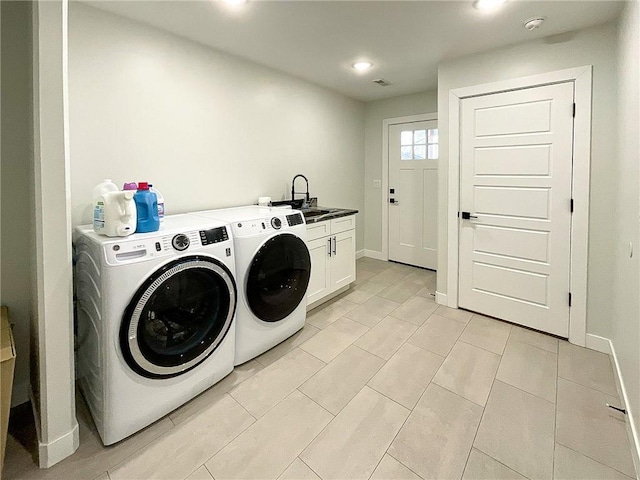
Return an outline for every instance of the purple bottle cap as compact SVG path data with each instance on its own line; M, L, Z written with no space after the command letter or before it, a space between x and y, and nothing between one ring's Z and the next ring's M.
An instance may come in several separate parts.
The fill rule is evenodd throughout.
M137 190L138 188L137 183L135 182L131 182L127 183L124 183L123 188L123 190Z

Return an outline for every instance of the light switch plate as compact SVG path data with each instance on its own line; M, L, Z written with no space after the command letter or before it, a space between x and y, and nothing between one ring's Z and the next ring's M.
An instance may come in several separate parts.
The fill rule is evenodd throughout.
M380 189L381 187L381 180L373 180L373 188L376 189Z

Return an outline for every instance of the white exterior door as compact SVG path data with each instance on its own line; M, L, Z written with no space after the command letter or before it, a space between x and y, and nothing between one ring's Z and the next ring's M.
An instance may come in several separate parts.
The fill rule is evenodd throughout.
M461 101L460 124L460 145L459 306L467 309L568 338L569 312L572 152L574 83L562 83L465 99Z
M389 182L388 203L389 259L395 261L435 270L437 265L437 179L438 139L437 120L390 125L388 130Z

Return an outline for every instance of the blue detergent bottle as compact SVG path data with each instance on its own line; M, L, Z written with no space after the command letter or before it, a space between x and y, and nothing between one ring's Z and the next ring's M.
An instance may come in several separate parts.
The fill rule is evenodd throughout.
M133 198L136 205L137 214L136 233L140 233L153 232L159 230L160 222L158 214L157 199L156 194L150 191L147 182L139 182L138 189Z

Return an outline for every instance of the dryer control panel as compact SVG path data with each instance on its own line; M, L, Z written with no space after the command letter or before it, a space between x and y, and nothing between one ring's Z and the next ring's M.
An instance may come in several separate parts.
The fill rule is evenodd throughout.
M274 215L267 217L253 220L239 221L231 224L231 226L234 237L246 237L256 235L261 235L267 233L271 233L288 229L288 223L285 215Z

